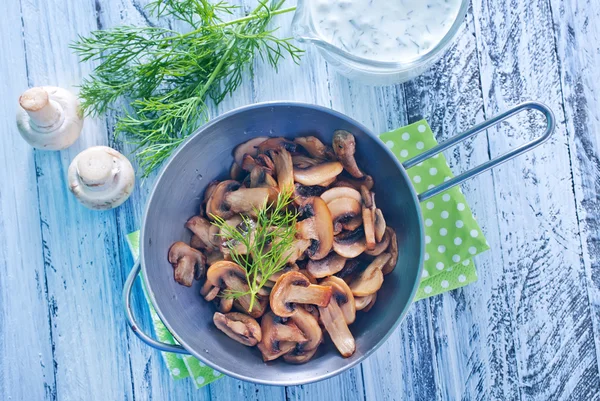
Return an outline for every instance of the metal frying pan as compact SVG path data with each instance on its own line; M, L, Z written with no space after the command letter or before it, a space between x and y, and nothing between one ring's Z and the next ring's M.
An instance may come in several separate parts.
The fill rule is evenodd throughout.
M425 246L424 229L419 203L487 170L519 155L546 141L554 130L555 123L553 114L545 105L534 102L523 103L401 164L373 132L345 115L320 106L289 102L275 102L251 105L229 112L205 125L180 146L163 168L155 184L146 207L141 232L141 250L139 259L126 281L123 295L129 324L140 339L158 350L192 355L219 371L242 380L269 385L293 385L304 384L332 377L359 363L376 350L391 334L406 314L420 281ZM282 136L289 137L315 135L325 143L331 144L333 131L343 129L355 134L357 145L356 159L360 167L374 178L378 205L384 212L387 224L397 231L399 256L397 268L386 277L374 307L367 313L359 313L350 328L356 340L356 353L349 358L343 359L328 340L312 360L302 365L291 365L278 360L264 364L258 350L246 347L230 339L212 324L213 305L203 300L199 293L201 283L197 282L190 289L174 282L172 269L167 260L168 249L174 241L189 241L191 234L183 225L191 216L196 215L206 186L211 180L225 178L232 162L232 149L240 143L258 136ZM526 109L539 111L545 116L547 125L542 136L493 160L487 162L421 194L416 193L407 174L407 169L476 134ZM149 296L159 316L181 346L158 342L142 331L134 318L130 303L131 288L141 270L144 276Z

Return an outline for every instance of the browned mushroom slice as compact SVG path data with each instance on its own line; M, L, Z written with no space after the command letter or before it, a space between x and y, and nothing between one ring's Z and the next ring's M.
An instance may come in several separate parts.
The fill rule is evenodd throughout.
M386 222L382 213L381 209L377 208L375 211L375 233L376 241L380 243L383 239L385 235L386 227Z
M303 308L297 308L295 313L290 319L302 332L307 339L306 341L298 343L294 349L294 350L284 356L284 360L289 363L302 363L306 362L312 358L321 342L323 337L322 331L317 319L309 312Z
M346 231L339 234L334 237L333 246L333 250L339 255L349 259L357 257L366 250L366 245L364 231L361 227L353 231Z
M269 187L276 187L277 183L273 177L270 174L268 169L264 167L260 166L255 166L252 170L250 174L250 188Z
M198 280L204 275L206 262L205 256L199 251L191 247L183 242L179 241L174 243L170 248L168 254L168 259L174 269L174 275L175 281L184 286L191 287L194 279Z
M334 344L343 357L350 357L355 351L356 347L354 339L349 329L342 311L336 300L334 299L325 307L319 307L320 318L326 331L328 332L331 339Z
M334 187L329 189L321 194L321 198L327 203L339 198L350 198L355 200L360 203L362 200L361 194L355 189L350 187Z
M323 200L318 197L310 197L299 207L299 215L304 219L296 223L297 235L299 238L311 240L311 245L306 251L309 257L314 260L318 260L324 258L331 251L333 240L333 223L329 209Z
M259 154L255 159L257 165L261 166L265 168L272 174L275 170L275 166L272 160L268 155L264 154Z
M320 284L332 286L333 291L331 299L336 301L343 313L346 323L349 325L354 322L356 315L355 301L353 293L346 282L338 277L332 276L325 279Z
M294 191L294 170L290 153L285 149L273 149L268 152L275 166L277 178L277 182L280 192L287 193Z
M343 269L339 272L335 274L335 276L343 279L346 283L350 283L355 276L361 271L364 266L364 263L357 259L348 259L345 264Z
M342 230L343 224L349 222L356 217L360 215L361 211L361 206L360 202L352 198L343 197L334 199L327 204L331 214L334 228L334 234L339 234Z
M234 191L237 191L240 187L240 183L232 180L227 180L219 183L213 191L206 205L206 212L208 217L212 220L212 216L217 216L226 219L231 217L236 213L230 210L230 205L226 202L225 197Z
M244 306L240 303L240 299L235 299L233 303L233 307L240 312L245 313L255 318L261 317L268 309L268 297L257 296L254 302L252 309L248 311L249 307Z
M390 235L386 229L383 237L380 242L378 242L373 250L365 250L365 254L372 256L377 256L387 250L390 242Z
M347 259L343 257L332 251L328 256L323 259L316 261L310 260L307 265L307 271L313 276L317 278L323 278L337 273L343 269Z
M300 184L309 186L318 185L325 186L322 184L334 179L342 172L343 168L342 164L338 162L326 162L314 166L302 169L298 168L294 168L294 180Z
M226 261L219 261L210 266L207 273L207 281L214 286L219 288L223 291L229 291L237 293L247 293L249 290L246 278L246 271L234 262ZM239 304L241 309L254 317L260 317L264 312L264 307L261 307L260 302L255 301L253 309L250 312L251 295L247 294L241 296L235 300Z
M364 229L366 248L368 250L373 250L376 245L375 233L374 218L373 210L363 205L362 209L362 213Z
M317 279L316 277L315 277L311 274L305 269L299 269L298 271L305 276L306 276L311 284L318 284Z
M259 165L257 163L255 159L255 158L248 154L245 154L243 157L241 166L244 171L250 172Z
M349 286L352 291L353 295L359 297L371 295L379 290L383 283L383 276L382 269L389 260L391 256L389 253L383 253L375 258L363 272L355 278L352 281Z
M212 225L208 220L202 217L198 216L193 216L186 222L185 227L192 231L201 241L205 245L204 249L211 249L216 247L213 243L210 232ZM198 245L197 241L195 245Z
M368 312L374 305L376 301L377 297L377 293L373 294L372 293L372 298L370 303L363 309L362 308L362 312Z
M219 181L215 180L214 180L209 183L204 192L202 203L200 208L199 213L200 216L204 216L206 211L206 206L208 202L214 191L219 183Z
M207 259L207 265L211 265L218 261L224 260L225 256L220 250L216 249L217 250L213 250L205 251L205 255Z
M232 298L228 298L224 296L220 296L222 297L217 297L213 299L213 303L214 303L218 311L222 313L226 313L230 312L233 306L234 299Z
M363 178L359 179L351 178L344 176L340 176L332 186L337 187L350 187L360 191L360 187L364 185L367 189L371 190L374 186L374 182L372 177L366 174Z
M266 153L270 150L274 150L283 149L287 150L289 152L296 152L296 144L293 142L282 137L272 137L261 143L258 147L258 154Z
M263 316L261 321L262 339L258 346L262 354L264 361L268 361L273 360L293 350L298 342L303 342L307 340L301 330L297 327L295 323L290 322L286 323L272 312L269 312Z
M342 163L347 172L355 178L362 178L364 174L357 165L355 158L356 145L354 136L346 130L338 130L334 132L333 141L333 149L337 157Z
M190 245L191 247L199 250L203 250L207 249L207 245L197 236L194 234L190 240Z
M245 175L244 171L240 165L235 162L233 162L230 169L230 176L232 180L241 181L242 181Z
M320 196L325 190L325 188L321 186L303 186L302 184L296 183L295 188L294 194L295 200L294 200L297 205L300 205L309 198L315 196Z
M299 145L306 150L309 155L315 158L320 159L325 159L327 156L327 146L322 143L319 139L313 136L307 136L305 137L299 137L294 139L294 142Z
M383 268L382 271L384 275L386 275L392 272L396 266L398 261L398 248L397 237L395 231L391 228L387 226L386 233L390 239L390 243L387 251L391 256L389 260Z
M293 156L292 157L292 162L294 167L296 168L305 169L319 164L323 162L320 160L315 159L302 155L295 155Z
M294 263L287 263L282 269L275 273L270 276L269 275L268 281L275 282L284 274L291 271L298 271L299 269L298 265Z
M295 304L311 304L319 306L326 306L329 302L332 292L331 287L310 284L310 281L301 273L293 271L284 274L278 279L271 292L270 299L270 305L273 312L280 317L288 317L292 316L296 307Z
M311 240L307 239L301 239L295 238L291 248L289 251L289 255L286 264L294 264L298 260L304 257L304 254L311 245Z
M208 301L210 301L215 298L220 290L218 287L214 287L210 282L207 281L206 280L200 290L200 294ZM210 297L210 299L206 299L206 297Z
M376 295L376 293L363 297L354 297L355 303L355 307L357 311L363 310L373 301Z
M238 190L227 193L224 200L229 207L231 213L244 213L254 215L256 210L260 209L267 203L273 202L277 196L277 190L272 187L266 187L262 188L239 188Z
M244 155L248 154L253 157L257 156L258 152L258 146L268 139L268 137L256 137L245 142L239 145L234 149L233 153L235 161L239 166L242 166L243 162Z
M254 346L262 340L262 333L261 328L257 321L251 317L242 313L232 312L225 314L215 312L213 319L215 326L229 337L247 346Z
M341 222L341 223L343 230L352 231L356 230L357 229L363 225L363 220L362 215L358 215L346 221Z

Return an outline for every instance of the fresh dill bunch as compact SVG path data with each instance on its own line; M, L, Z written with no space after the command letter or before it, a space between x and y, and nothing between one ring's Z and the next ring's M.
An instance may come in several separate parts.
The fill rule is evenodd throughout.
M253 60L258 56L276 69L279 61L288 55L297 64L303 51L291 43L291 38L277 38L267 26L275 15L294 11L296 7L282 8L284 0L260 0L258 7L245 17L225 22L222 18L235 12L237 7L224 2L212 3L207 0L155 0L148 5L148 9L155 17L170 17L190 25L191 31L182 33L165 28L149 26L143 27L122 26L108 30L92 32L89 37L81 37L71 46L83 62L91 60L100 62L90 76L83 80L80 92L83 107L87 114L98 115L114 109L115 103L122 98L129 100L129 106L116 118L115 137L124 134L126 141L134 144L136 157L145 177L158 167L184 139L208 119L207 102L218 104L240 86L244 71L251 69Z
M245 292L225 291L224 296L236 299L245 295L251 295L249 311L251 311L259 290L264 286L272 275L282 270L293 250L296 232L296 223L298 215L294 209L289 207L293 200L293 192L286 191L279 193L276 202L270 203L265 202L264 206L255 211L256 221L245 215L241 215L243 230L228 225L225 220L217 216L211 216L214 220L213 224L220 229L220 235L228 248L232 260L246 271L246 277L249 290ZM240 248L245 251L240 254Z

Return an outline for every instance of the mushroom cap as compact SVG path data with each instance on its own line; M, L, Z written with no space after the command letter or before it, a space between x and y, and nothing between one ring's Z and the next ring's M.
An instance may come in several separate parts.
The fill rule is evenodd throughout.
M202 242L206 248L217 249L219 246L214 244L215 239L211 234L211 228L214 227L208 220L202 217L198 216L193 216L186 222L185 227L192 231Z
M298 137L294 139L294 142L304 148L309 155L315 158L320 159L327 159L328 147L322 143L319 139L314 136L306 136L304 137Z
M300 184L308 186L318 185L327 186L323 183L331 182L333 180L343 171L343 167L341 163L337 162L326 162L303 169L298 167L294 169L294 180Z
M363 205L362 212L364 231L365 236L366 250L373 250L376 245L375 231L374 220L374 216L373 209L367 207Z
M236 146L234 149L233 154L236 163L241 167L243 162L244 155L247 154L255 158L258 154L258 146L262 143L268 139L268 137L256 137Z
M290 152L296 152L296 144L288 139L281 137L271 137L261 143L258 147L258 153L260 154L267 153L267 151L272 150L284 149Z
M307 339L307 341L299 342L292 351L284 355L284 360L289 363L302 363L306 362L312 358L323 339L323 333L318 321L312 314L303 308L297 308L293 316L289 318L302 332Z
M276 200L278 193L276 188L270 187L263 187L259 188L240 188L234 191L228 192L224 197L225 204L229 206L230 212L237 213L244 213L252 215L255 215L255 211L263 207L266 203L270 203Z
M376 293L370 295L362 297L354 297L355 305L355 309L358 311L363 310L375 299L376 295Z
M337 157L342 163L347 172L355 178L360 178L364 177L364 174L357 165L355 159L356 144L354 136L350 132L343 130L338 130L334 132L332 143L334 151Z
M242 313L232 312L224 314L218 312L214 312L213 319L215 326L229 337L247 346L253 346L262 340L262 331L260 326L255 319Z
M217 184L217 185L212 191L206 205L206 213L209 219L213 220L213 216L217 216L224 219L229 219L236 213L231 210L230 205L226 202L225 198L227 194L240 188L240 183L233 180L226 180Z
M319 306L325 306L329 303L332 292L331 287L311 284L308 278L301 273L296 271L291 271L282 275L277 281L270 294L270 305L272 310L277 316L284 317L289 317L293 315L296 308L296 303L303 304L311 304Z
M307 351L303 349L301 344L297 344L292 350L282 356L287 363L294 364L302 364L307 362L314 357L318 349L317 347L312 350Z
M383 283L383 276L382 269L389 260L391 256L389 253L383 253L375 258L363 272L352 280L349 286L354 296L361 297L370 295L378 291L381 287Z
M387 228L384 232L383 238L378 242L373 250L365 250L365 254L372 256L377 256L379 255L388 249L390 242L391 235L388 231Z
M299 183L295 183L294 197L295 197L294 201L297 205L301 205L304 202L309 198L315 196L319 196L324 192L325 188L321 186L305 186Z
M355 352L356 348L355 342L346 322L344 315L338 303L334 301L329 303L326 307L319 307L320 318L326 331L328 332L331 339L334 344L343 357L349 357Z
M375 235L377 243L381 242L385 235L386 229L386 222L381 209L377 208L374 215L375 223L374 221L375 227Z
M398 261L398 245L396 232L390 227L386 227L386 232L390 239L389 247L388 247L387 251L391 256L389 260L383 268L382 271L384 275L386 275L392 272L396 266Z
M71 163L68 170L69 189L85 207L96 210L107 210L117 207L127 200L133 191L135 180L135 173L129 160L116 150L105 146L95 146L87 149L78 154Z
M355 199L347 197L339 197L341 198L336 198L327 203L328 208L329 208L334 226L334 234L337 234L342 231L342 224L350 221L356 217L361 213L361 203Z
M219 288L223 291L228 291L246 293L249 289L246 278L246 274L245 270L235 263L230 261L218 261L210 266L207 272L207 281L214 286ZM251 294L245 294L234 300L234 306L254 317L259 317L264 313L266 305L266 301L259 298L254 301L252 310L250 310Z
M184 286L191 287L194 279L199 279L204 275L206 260L205 256L199 251L191 247L183 242L179 241L174 243L170 248L168 254L168 260L172 265L174 269L174 275L175 281Z
M277 316L272 312L267 312L261 320L262 339L258 346L263 356L263 360L268 361L273 360L291 351L295 347L298 342L305 342L307 339L299 328L293 322L286 322L281 318Z
M329 189L321 194L321 198L327 203L328 203L338 198L349 198L354 199L358 202L362 202L362 198L360 192L355 189L351 187L345 187L341 186L339 187L334 187Z
M335 236L332 245L334 251L339 255L349 259L355 258L361 254L366 250L366 243L363 228L359 228L353 231L345 231Z
M371 309L374 305L376 301L377 297L377 293L373 293L372 296L370 303L363 309L362 308L362 312L366 312L365 313L371 310Z
M355 301L353 293L345 281L338 277L331 276L324 279L321 283L321 285L327 285L332 286L332 297L330 302L337 302L341 309L347 324L349 325L354 322L356 315Z
M277 181L270 175L269 170L265 167L256 165L251 171L250 176L250 188L269 187L277 187Z
M324 258L317 261L313 260L309 260L306 268L309 273L313 276L317 278L322 278L330 276L337 273L343 269L347 259L343 257L334 252L332 252Z
M275 166L279 191L285 193L291 193L294 189L294 170L292 162L292 158L289 152L284 148L269 150L268 153L272 160Z
M311 245L306 252L311 259L318 260L324 258L330 252L333 242L333 223L331 218L331 214L328 207L322 199L318 197L310 197L299 207L299 212L305 219L296 223L297 234L300 238L312 240Z
M20 106L17 112L17 126L23 138L33 147L44 150L60 150L68 148L79 138L83 126L84 116L78 98L68 90L59 87L45 86L31 88L24 92L19 99Z

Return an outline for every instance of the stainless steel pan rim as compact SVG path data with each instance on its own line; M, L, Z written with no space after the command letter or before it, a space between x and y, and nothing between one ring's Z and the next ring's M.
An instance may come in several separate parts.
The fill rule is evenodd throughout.
M536 102L524 102L446 141L416 157L403 163L399 162L391 151L366 127L343 114L325 107L298 102L287 101L283 102L277 101L253 104L235 109L220 116L201 127L180 145L162 168L156 179L158 184L170 164L182 151L188 143L205 130L238 113L260 108L275 107L298 107L311 109L330 114L345 121L361 130L377 142L395 163L405 181L409 183L409 189L415 205L496 166L524 153L546 141L554 130L555 123L553 113L543 104ZM526 109L539 110L546 118L546 129L543 135L505 154L461 174L446 182L419 195L418 196L405 170L445 150ZM167 328L181 345L176 345L159 342L141 330L132 311L130 299L134 282L142 270L146 276L146 268L144 262L144 242L140 240L140 257L126 280L123 292L123 300L129 325L136 335L147 344L161 351L192 355L214 369L234 378L264 385L300 385L320 381L337 375L363 361L380 347L396 329L407 313L408 307L404 308L386 334L372 347L363 354L349 363L313 379L295 380L274 380L249 377L219 366L191 347L178 335L164 315L150 286L147 287L147 293L157 313ZM416 293L422 272L425 247L423 223L420 207L415 208L419 223L421 249L419 260L417 279L413 282L408 304L410 305ZM158 186L154 185L145 209L141 230L142 236L145 231L150 205Z

